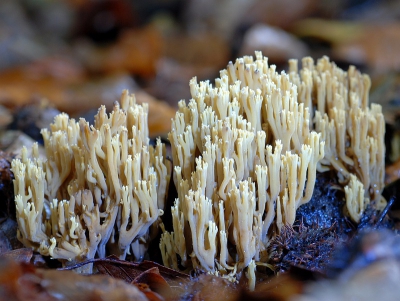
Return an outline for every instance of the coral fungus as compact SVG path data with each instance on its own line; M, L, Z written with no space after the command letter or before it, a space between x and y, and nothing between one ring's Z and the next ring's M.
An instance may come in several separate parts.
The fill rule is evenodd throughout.
M179 195L172 208L173 222L173 232L164 232L160 243L164 264L171 267L197 268L235 280L246 267L248 277L254 277L255 263L267 259L270 239L280 232L283 227L294 223L297 209L311 199L314 188L316 172L331 169L336 170L340 181L355 188L347 188L348 199L347 204L351 218L357 222L364 208L364 190L357 189L360 180L367 189L367 196L379 201L383 183L384 147L383 143L384 123L380 107L376 105L368 106L369 77L361 74L352 67L346 73L325 57L318 61L315 67L312 58L303 58L303 68L298 72L296 61L290 61L290 73L277 73L275 65L268 65L268 59L256 51L256 59L246 56L228 64L215 81L215 87L208 81L197 83L195 78L190 81L191 98L188 103L181 101L169 135L172 147L174 170L174 181Z
M11 166L15 176L14 186L19 230L19 238L26 246L64 262L70 261L75 262L93 258L96 254L100 257L106 256L106 244L123 259L131 250L136 259L142 258L151 238L150 227L156 223L163 210L169 179L170 166L165 158L165 147L159 140L154 148L149 145L147 123L148 107L137 105L133 96L124 91L121 98L121 107L117 102L109 116L102 106L95 117L95 123L92 127L82 118L78 123L64 114L57 115L50 131L42 130L47 158L39 158L36 145L33 150L34 158L28 158L25 149L21 159L14 159Z

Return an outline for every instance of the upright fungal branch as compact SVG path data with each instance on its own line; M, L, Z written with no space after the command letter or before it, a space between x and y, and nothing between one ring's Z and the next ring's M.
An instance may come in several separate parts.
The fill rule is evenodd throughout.
M363 185L357 178L355 175L351 174L349 184L345 186L344 191L345 189L346 208L350 217L354 222L358 223L360 220L365 209L369 202L369 199L365 197L365 193Z
M266 249L269 239L285 224L293 224L297 208L311 199L318 162L324 157L324 143L320 141L320 134L310 130L310 109L298 101L297 86L292 83L288 74L275 72L275 66L268 66L268 60L257 52L255 61L250 57L241 58L221 72L221 77L215 80L215 88L208 81L197 83L195 78L190 81L191 100L187 103L181 101L169 135L171 141L174 169L174 181L179 195L172 209L173 233L164 232L160 243L164 264L177 269L179 256L181 267L196 268L236 280L244 269L255 268L254 260L258 261L267 258ZM246 275L254 275L254 271L248 270Z
M105 107L101 107L95 117L95 122L92 127L82 118L78 123L65 114L57 115L50 130L42 130L46 153L46 159L39 158L36 144L33 150L34 158L28 158L26 148L22 153L22 159L13 160L12 167L15 177L14 185L19 229L18 238L28 247L62 261L80 261L97 256L102 257L106 256L106 245L115 254L123 258L128 254L133 254L136 260L142 259L150 238L150 228L163 212L170 172L170 167L165 158L165 147L158 139L155 148L149 145L147 122L148 107L137 105L133 96L124 91L121 98L121 105L116 103L112 112L107 115Z
M371 199L379 202L384 183L384 157L385 151L384 142L385 124L381 106L376 104L369 105L368 95L371 83L368 76L359 72L352 65L347 72L339 68L325 56L314 65L313 59L307 58L302 60L303 67L299 73L296 60L290 60L290 78L297 86L299 90L299 103L309 103L316 108L314 115L315 130L320 133L322 138L325 142L325 156L318 166L319 171L333 169L337 171L339 179L344 183L350 182L351 174L355 174L362 183Z

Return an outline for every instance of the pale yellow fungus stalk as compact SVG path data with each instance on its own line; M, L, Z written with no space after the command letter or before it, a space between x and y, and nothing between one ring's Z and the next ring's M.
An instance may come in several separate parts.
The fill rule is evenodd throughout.
M365 209L369 203L369 199L365 197L365 193L363 185L357 178L355 175L350 175L350 180L348 185L346 185L344 189L345 191L346 207L345 207L350 217L354 222L359 223L363 213Z

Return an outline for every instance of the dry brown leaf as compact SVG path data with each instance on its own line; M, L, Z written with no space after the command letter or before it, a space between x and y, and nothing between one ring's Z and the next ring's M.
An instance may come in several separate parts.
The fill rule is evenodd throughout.
M226 279L212 275L202 274L196 279L192 282L191 290L189 290L193 296L193 301L234 301L242 299L238 299L241 294L241 288Z
M131 262L120 260L114 256L110 256L103 259L98 259L94 260L94 266L98 269L100 273L108 275L117 278L122 279L130 283L132 282L139 276L144 272L150 269L157 268L161 276L166 280L168 284L172 286L178 283L188 281L189 277L188 275L172 269L166 267L154 262L146 260L140 263Z
M150 289L148 285L143 283L136 283L138 284L134 284L147 298L150 301L164 301L165 299L165 298Z
M131 262L120 260L113 256L103 259L97 259L94 261L94 265L98 270L102 274L108 275L114 278L117 278L136 285L143 291L150 300L162 300L158 298L164 298L169 300L173 300L177 299L185 294L187 294L191 283L189 275L176 271L151 261L144 261L140 263Z
M22 263L29 263L31 260L33 256L33 252L32 249L28 248L19 248L21 249L17 249L5 252L0 254L0 256L4 259Z
M80 51L81 59L92 72L99 72L107 74L114 73L128 73L148 78L153 77L156 71L156 61L160 58L163 46L163 40L158 30L155 27L149 26L142 29L133 29L125 30L120 36L115 44L100 48L88 45L81 45Z
M49 300L80 301L105 300L122 301L133 300L131 301L148 300L145 296L136 286L128 284L121 280L104 275L96 275L86 276L77 274L71 271L65 271L38 269L33 268L31 265L19 264L11 260L0 258L0 300L12 300L25 301L38 300L45 301Z
M394 163L386 167L386 172L385 183L388 184L389 184L399 179L400 177L400 159Z
M292 277L290 273L285 273L272 278L268 281L264 281L258 284L254 292L245 291L243 296L240 300L247 301L275 300L278 301L285 301L289 300L294 296L299 294L303 291L304 285L302 282Z
M167 295L171 295L172 291L170 286L166 280L162 277L159 271L158 267L154 267L145 271L136 277L132 282L134 284L144 284L148 285L149 289L163 296Z

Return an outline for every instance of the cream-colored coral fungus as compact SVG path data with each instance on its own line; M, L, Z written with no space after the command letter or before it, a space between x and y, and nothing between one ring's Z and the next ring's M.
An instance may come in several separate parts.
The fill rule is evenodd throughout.
M83 118L78 122L64 114L57 115L50 130L42 130L47 158L39 158L36 145L33 150L34 158L28 158L26 148L22 153L22 158L13 160L11 165L15 176L14 187L19 229L18 236L25 246L30 247L44 255L49 255L64 262L69 261L75 262L106 255L106 246L112 253L124 258L128 254L133 254L135 259L141 259L151 238L151 227L163 213L171 166L165 156L165 146L158 140L154 147L149 145L147 120L148 112L147 105L136 105L134 96L124 90L120 103L115 103L112 113L107 114L105 107L101 107L95 117L95 123L91 127Z
M284 225L293 225L297 209L312 198L317 171L336 170L341 182L349 185L346 189L347 213L357 223L367 203L364 198L361 181L372 199L379 199L383 184L384 128L383 116L378 105L368 106L369 77L361 74L352 67L346 72L338 68L326 58L319 60L316 66L311 58L304 58L302 70L298 70L296 61L289 61L290 71L279 73L260 52L256 52L256 59L246 56L228 64L227 69L221 71L214 86L208 81L198 83L195 78L189 82L192 99L187 103L181 101L169 135L172 147L174 170L174 181L179 195L172 208L173 232L164 231L160 244L164 264L174 268L200 269L235 280L246 270L250 285L254 285L254 273L255 263L267 259L266 249L271 237L277 234Z
M315 64L311 58L305 58L302 62L303 67L298 73L297 60L290 60L290 78L298 87L300 96L299 101L308 105L309 108L315 107L314 117L315 131L320 132L325 143L325 158L319 162L318 171L333 169L337 171L339 179L344 183L350 181L351 174L355 174L362 183L372 200L381 202L381 192L384 186L384 165L385 147L384 142L385 124L381 106L376 104L369 105L369 91L371 83L368 75L362 74L352 65L347 72L339 68L325 56Z
M310 129L309 108L298 102L297 88L286 73L278 74L261 54L257 53L257 59L246 57L237 60L235 64L230 63L227 70L221 71L221 77L215 81L215 88L208 82L197 83L195 78L190 83L192 99L187 103L181 101L169 135L172 147L174 169L174 181L178 191L178 196L172 209L174 232L164 232L160 243L164 264L178 269L178 264L187 268L196 268L234 279L249 265L254 269L254 262L266 258L266 247L271 236L285 224L293 224L297 208L311 199L315 181L317 164L324 157L324 143L320 141L320 135ZM253 275L255 271L248 271L247 275Z
M352 220L358 223L360 220L365 209L369 202L369 199L365 197L365 191L363 185L357 178L355 175L351 174L349 183L344 188L345 191L346 207L345 207L348 213Z

